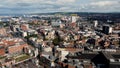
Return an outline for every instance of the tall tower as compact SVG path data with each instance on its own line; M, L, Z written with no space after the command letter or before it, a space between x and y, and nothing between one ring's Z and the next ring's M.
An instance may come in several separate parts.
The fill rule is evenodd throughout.
M78 15L77 17L77 14L71 14L71 23L76 23L77 19Z
M112 33L113 28L108 25L104 25L106 26L103 26L103 33L108 34Z
M98 21L96 19L94 22L94 27L97 27L98 25Z
M71 18L71 22L74 23L76 22L76 16L72 16Z

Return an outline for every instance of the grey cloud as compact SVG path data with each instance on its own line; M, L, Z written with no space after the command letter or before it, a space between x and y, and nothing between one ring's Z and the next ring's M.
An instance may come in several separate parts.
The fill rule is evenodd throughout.
M30 3L18 3L15 5L20 6L32 6L32 4Z

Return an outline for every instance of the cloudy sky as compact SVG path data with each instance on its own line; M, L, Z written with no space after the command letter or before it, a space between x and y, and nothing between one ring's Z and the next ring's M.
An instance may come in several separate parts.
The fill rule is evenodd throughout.
M120 12L120 0L2 0L0 3L0 14L11 13L40 13L55 12Z

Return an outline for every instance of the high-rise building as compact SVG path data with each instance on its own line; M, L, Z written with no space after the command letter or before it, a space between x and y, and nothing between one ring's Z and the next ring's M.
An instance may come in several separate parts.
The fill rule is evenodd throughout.
M112 29L114 28L110 27L112 26L106 25L104 26L103 27L103 33L108 34L112 33Z
M97 27L98 23L98 21L96 19L94 22L94 27Z
M72 16L71 18L71 22L74 23L76 22L76 16Z

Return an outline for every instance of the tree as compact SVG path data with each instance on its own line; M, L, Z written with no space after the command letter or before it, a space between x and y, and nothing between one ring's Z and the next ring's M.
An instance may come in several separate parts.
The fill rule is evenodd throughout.
M54 40L53 38L53 43L54 45L58 45L60 42L60 40L57 36Z

